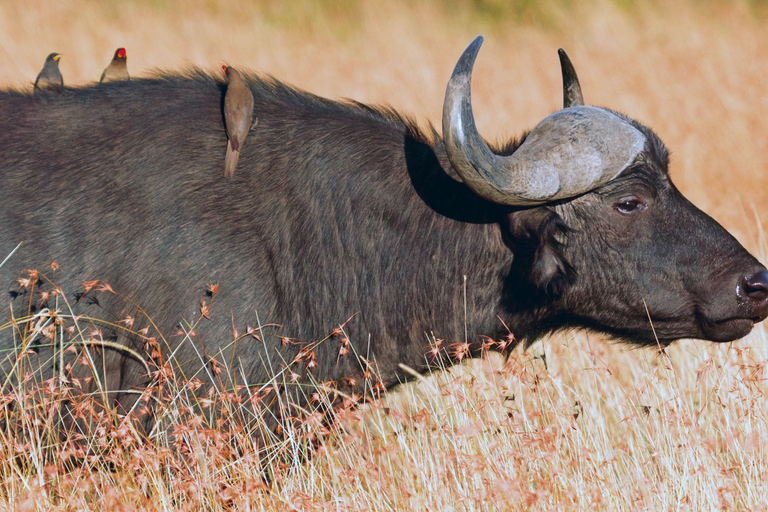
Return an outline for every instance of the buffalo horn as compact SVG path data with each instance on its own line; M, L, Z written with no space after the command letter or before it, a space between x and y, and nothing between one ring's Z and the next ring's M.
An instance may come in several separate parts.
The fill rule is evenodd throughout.
M558 53L561 66L563 86L563 108L574 106L581 106L585 104L577 74L573 65L565 51L559 48Z
M447 155L452 165L465 184L477 194L490 201L507 205L535 205L568 198L583 194L612 179L630 164L644 148L645 138L641 132L618 115L608 110L591 106L575 105L556 112L547 117L528 134L523 144L511 156L501 156L493 153L478 133L472 111L470 83L473 65L484 38L478 36L466 49L457 63L447 86L443 112L443 134Z

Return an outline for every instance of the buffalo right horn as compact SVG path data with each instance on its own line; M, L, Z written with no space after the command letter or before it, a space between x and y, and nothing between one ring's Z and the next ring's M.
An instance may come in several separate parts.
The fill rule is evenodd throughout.
M473 66L483 38L479 35L466 49L457 63L447 86L443 110L443 135L446 151L451 164L467 186L480 196L492 202L508 205L535 205L577 196L591 190L615 177L630 164L644 148L645 136L626 120L609 110L591 106L575 105L556 112L547 117L530 132L517 150L511 156L500 156L492 152L477 131L471 104L471 77ZM571 94L564 91L566 101L578 100L581 96L575 73L568 74Z
M563 108L574 106L581 106L585 104L577 74L573 65L565 51L561 47L558 51L561 67L563 87Z

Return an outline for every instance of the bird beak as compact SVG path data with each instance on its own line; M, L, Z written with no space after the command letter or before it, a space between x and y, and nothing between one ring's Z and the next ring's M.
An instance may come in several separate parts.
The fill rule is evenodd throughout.
M54 62L55 61L59 61L62 55L61 54L57 54L57 55L53 57Z

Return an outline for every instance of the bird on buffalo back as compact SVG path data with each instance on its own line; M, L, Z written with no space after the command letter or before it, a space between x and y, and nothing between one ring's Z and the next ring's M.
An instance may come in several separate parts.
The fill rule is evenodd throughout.
M115 52L113 58L109 64L104 70L99 81L101 83L106 82L130 80L130 77L127 68L127 54L125 48L120 47Z
M48 55L45 61L43 68L38 75L34 83L34 91L50 91L60 93L63 91L63 78L59 68L59 62L61 55L55 52Z
M241 74L235 69L225 65L221 66L228 78L228 85L224 100L224 115L225 127L228 139L225 161L225 175L231 178L234 174L243 142L251 127L254 105L254 98L249 88L243 80Z

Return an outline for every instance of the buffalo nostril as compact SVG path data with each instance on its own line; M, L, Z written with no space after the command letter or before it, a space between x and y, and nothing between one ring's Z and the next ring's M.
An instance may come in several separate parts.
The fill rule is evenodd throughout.
M765 302L768 297L768 271L762 270L749 277L742 277L742 285L743 293L749 300L760 303Z

